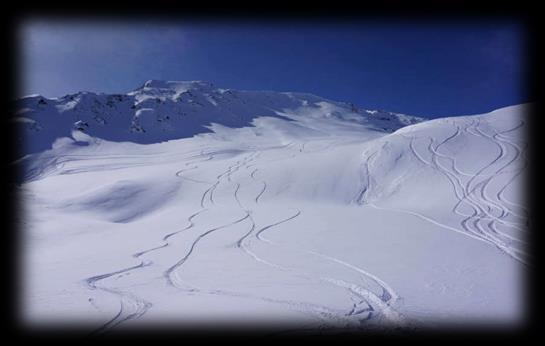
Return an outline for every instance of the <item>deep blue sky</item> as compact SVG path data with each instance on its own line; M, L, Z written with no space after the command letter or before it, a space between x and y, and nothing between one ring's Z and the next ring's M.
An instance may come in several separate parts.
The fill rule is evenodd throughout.
M363 108L387 110L430 117L484 113L505 106L530 101L525 94L524 67L525 60L523 28L512 22L473 22L425 23L390 21L351 23L329 23L285 21L275 23L189 22L52 22L34 20L25 22L20 29L22 95L38 93L50 98L84 90L111 93L129 92L149 79L178 80L202 80L212 82L219 87L252 90L300 91L313 93L334 100L352 102Z

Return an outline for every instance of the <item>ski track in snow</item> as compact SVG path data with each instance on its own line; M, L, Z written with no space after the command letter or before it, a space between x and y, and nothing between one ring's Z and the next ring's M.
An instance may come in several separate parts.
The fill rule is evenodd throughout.
M342 280L325 277L317 278L322 281L348 290L351 294L359 299L359 303L352 306L348 311L341 314L347 316L354 317L368 311L367 317L357 317L358 324L371 318L375 309L390 322L393 322L399 325L403 323L401 315L394 310L390 305L390 301L395 301L399 297L386 283L375 276L353 265L335 258L312 251L299 251L303 254L310 254L332 262L338 263L370 278L380 285L383 291L382 295L380 298L369 290L356 284L346 282ZM253 234L257 240L273 245L278 245L270 240L263 237L262 233L294 219L301 215L301 211L297 210L293 215L262 227L255 232L256 227L255 220L250 217L252 223L248 232L236 242L237 246L258 262L279 270L296 272L298 276L309 278L310 280L315 279L308 273L274 263L260 257L252 251L247 243L249 237ZM259 193L254 200L255 204L259 204L259 198L263 193L267 186L266 182L262 180L263 188ZM258 167L251 172L250 177L255 180L255 175L258 171ZM357 309L362 304L367 306L363 309ZM302 153L304 148L304 142L299 152ZM343 316L336 317L342 321ZM348 322L349 325L354 322Z
M139 261L141 262L137 265L112 272L95 276L85 279L85 282L88 288L92 290L100 290L119 297L120 301L120 307L118 313L108 321L91 333L92 334L98 334L106 332L122 323L130 320L139 318L147 312L152 306L153 304L129 292L114 288L97 285L100 281L116 275L122 274L151 265L151 262ZM90 298L89 301L92 305L94 301Z

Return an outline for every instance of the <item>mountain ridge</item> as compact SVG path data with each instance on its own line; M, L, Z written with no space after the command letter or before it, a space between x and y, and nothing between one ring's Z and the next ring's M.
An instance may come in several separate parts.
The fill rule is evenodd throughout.
M319 118L325 118L362 125L381 131L392 132L401 127L423 121L424 118L385 111L360 109L352 103L333 101L309 93L241 90L216 88L213 83L202 81L164 81L151 79L132 91L124 94L112 94L88 92L79 92L56 98L47 98L40 95L31 95L15 101L10 119L18 131L17 141L22 149L22 155L39 152L50 148L55 139L70 136L73 130L82 131L92 136L114 141L127 141L146 144L191 137L197 134L210 132L209 126L216 124L235 128L251 126L253 120L260 117L272 117L295 121L300 120L302 114Z

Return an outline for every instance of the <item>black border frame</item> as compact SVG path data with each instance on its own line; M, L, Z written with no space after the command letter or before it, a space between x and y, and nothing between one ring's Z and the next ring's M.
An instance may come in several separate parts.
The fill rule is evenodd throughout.
M209 1L199 6L185 2L157 0L146 5L127 2L109 3L78 3L78 8L71 4L27 2L21 3L3 13L8 15L3 22L7 42L4 93L8 110L19 86L19 62L17 34L18 25L25 19L35 17L70 19L110 19L119 20L146 19L171 20L184 19L213 21L232 20L261 22L266 21L280 22L286 20L313 20L325 22L398 19L413 21L449 21L514 19L521 22L526 30L527 45L526 60L526 85L528 98L533 102L528 132L530 167L526 185L526 195L532 213L531 240L534 264L528 268L527 289L528 315L522 328L514 330L502 330L497 328L447 329L422 330L416 331L393 330L331 335L290 335L289 339L298 338L333 341L359 339L383 339L421 341L459 342L470 339L474 340L519 341L523 338L542 336L543 321L540 313L542 305L542 288L539 278L539 261L540 228L537 214L539 183L537 170L540 121L541 110L537 83L540 67L538 6L523 2L499 1L473 2L465 1L423 1L407 2L390 0L357 6L321 1L303 4L298 7L286 1L276 1L274 6L268 3L252 7L239 3L225 2L217 4ZM17 321L18 293L17 265L18 233L17 219L21 206L13 188L16 183L17 172L10 163L18 156L13 133L8 132L9 126L5 125L3 137L7 160L5 167L7 186L4 220L7 226L3 231L2 251L4 271L4 300L2 328L6 328L7 336L22 340L36 340L46 338L61 340L73 337L86 337L78 328L33 330L26 330ZM157 329L113 333L98 339L140 341L144 342L168 337L217 339L223 342L235 338L245 340L261 337L262 328L235 328L226 329L204 328L191 330ZM278 340L287 339L279 336Z

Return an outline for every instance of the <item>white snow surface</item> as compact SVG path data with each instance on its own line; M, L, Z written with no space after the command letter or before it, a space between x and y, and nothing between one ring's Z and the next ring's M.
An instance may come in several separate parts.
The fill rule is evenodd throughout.
M35 95L18 101L26 111L16 123L25 126L26 155L18 161L26 173L20 189L24 207L22 253L22 317L29 326L80 324L95 332L170 324L178 326L265 325L282 331L336 327L361 329L399 326L412 328L459 325L501 324L511 327L521 323L525 315L523 282L530 259L525 245L529 216L523 193L524 176L527 166L525 134L527 105L511 106L487 114L429 120L380 111L367 111L307 94L218 90L211 83L149 81L132 93L116 96L81 93L52 101ZM78 120L81 130L72 128Z

